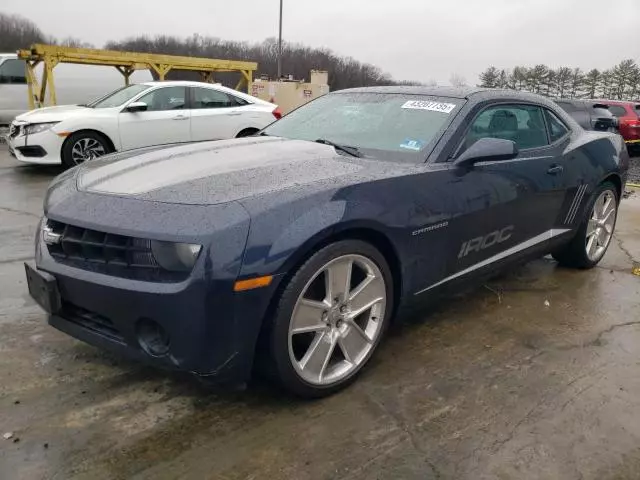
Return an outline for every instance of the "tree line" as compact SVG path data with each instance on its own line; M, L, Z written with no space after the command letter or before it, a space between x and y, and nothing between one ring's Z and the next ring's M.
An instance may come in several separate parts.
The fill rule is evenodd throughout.
M141 36L120 41L110 41L104 47L108 49L214 58L243 60L257 62L259 66L258 73L277 78L277 54L278 50L277 39L269 38L259 43L231 41L195 34L186 38L163 35L153 37ZM282 61L283 74L290 75L297 79L308 78L312 69L326 70L329 74L329 84L333 90L363 86L418 84L418 82L402 81L395 81L390 75L374 65L361 62L351 57L341 56L327 48L313 48L297 43L283 42ZM169 78L185 78L186 72L170 72ZM219 73L215 80L225 83L227 76Z
M579 68L561 67L554 69L542 64L531 67L517 66L511 70L499 69L494 66L490 66L480 74L478 86L490 88L503 88L527 91L557 98L603 98L621 100L635 100L640 99L640 68L633 59L627 59L607 70L592 69L586 72Z
M259 66L258 73L267 75L272 78L277 77L277 39L269 38L259 43L231 41L195 34L186 38L163 35L152 37L142 35L122 40L109 41L104 47L108 49L225 59L243 60L257 62ZM284 74L291 74L297 79L308 78L311 69L327 70L329 74L329 84L333 90L363 86L420 84L412 81L397 81L377 66L359 61L349 56L343 56L325 48L313 48L297 43L284 42L282 61ZM32 43L47 43L67 46L90 47L94 46L72 37L57 39L43 33L35 23L21 16L0 13L0 52L9 52L29 47ZM226 85L234 86L238 75L228 74L217 74L215 80ZM169 72L168 79L199 78L191 72Z
M59 39L46 34L33 22L21 16L8 14L0 12L0 52L5 53L10 52L14 52L19 49L27 49L34 43L44 43L64 46L77 47L84 47L91 48L93 45L70 36L65 38Z

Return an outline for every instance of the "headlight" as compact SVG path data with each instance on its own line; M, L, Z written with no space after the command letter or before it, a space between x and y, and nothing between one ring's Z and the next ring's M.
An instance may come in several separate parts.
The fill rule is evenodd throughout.
M27 124L23 127L24 135L30 135L42 132L50 129L59 122L48 122L46 123Z
M171 271L176 271L187 272L192 270L196 260L201 250L201 245L182 243L167 242L161 241L151 241L151 249L156 262L165 269Z

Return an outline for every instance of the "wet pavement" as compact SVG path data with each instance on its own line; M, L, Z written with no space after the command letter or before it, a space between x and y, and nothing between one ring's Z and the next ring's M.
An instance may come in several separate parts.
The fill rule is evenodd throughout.
M587 272L560 268L551 259L540 259L472 291L446 300L421 319L407 319L393 329L368 369L351 388L328 399L313 402L293 400L267 385L257 384L243 392L211 393L187 377L167 374L117 358L72 339L46 325L44 315L27 296L22 261L31 257L34 230L40 214L44 189L57 170L18 166L0 149L0 434L13 432L12 439L0 439L0 479L301 479L640 479L640 277L631 274L634 260L640 261L640 193L622 202L616 238L600 267Z

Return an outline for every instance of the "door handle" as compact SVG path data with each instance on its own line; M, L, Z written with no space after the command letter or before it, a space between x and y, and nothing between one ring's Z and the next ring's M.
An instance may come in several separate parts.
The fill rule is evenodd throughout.
M173 117L172 121L173 120L188 120L189 117L182 115L178 115L180 116Z
M547 171L547 173L551 175L555 175L563 172L563 166L559 165L555 164L557 165L552 165Z
M227 114L229 116L238 116L242 114L241 112L232 112Z

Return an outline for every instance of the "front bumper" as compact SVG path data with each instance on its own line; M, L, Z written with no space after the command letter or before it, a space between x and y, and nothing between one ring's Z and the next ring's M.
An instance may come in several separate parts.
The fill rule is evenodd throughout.
M26 163L46 165L57 165L61 164L61 151L64 139L55 134L51 129L43 132L30 135L21 134L16 136L7 135L6 139L10 154L20 161Z
M84 342L128 358L168 370L186 371L219 383L236 383L245 381L250 375L257 338L272 295L276 287L275 283L267 288L239 293L233 292L233 281L207 281L203 279L192 279L180 284L159 285L122 279L87 279L94 274L77 270L61 273L62 269L49 269L48 273L55 278L60 293L61 309L48 317L50 325ZM141 341L141 322L150 320L161 326L169 339L169 352L161 357L150 354Z
M115 197L108 200L103 196L77 193L68 197L61 192L50 197L47 215L54 220L89 228L137 237L190 242L205 245L189 277L179 282L151 282L111 276L61 263L51 256L40 235L36 241L36 268L54 277L59 293L61 309L49 316L49 323L56 328L92 345L162 368L186 371L219 383L245 381L250 375L257 338L277 282L265 288L238 293L232 290L239 273L249 227L248 214L239 204L206 206L168 205ZM150 320L161 326L169 338L168 353L159 356L152 355L141 340L141 325ZM95 224L97 218L119 227L111 228ZM162 208L162 221L154 215L158 208ZM116 212L127 212L124 216Z

